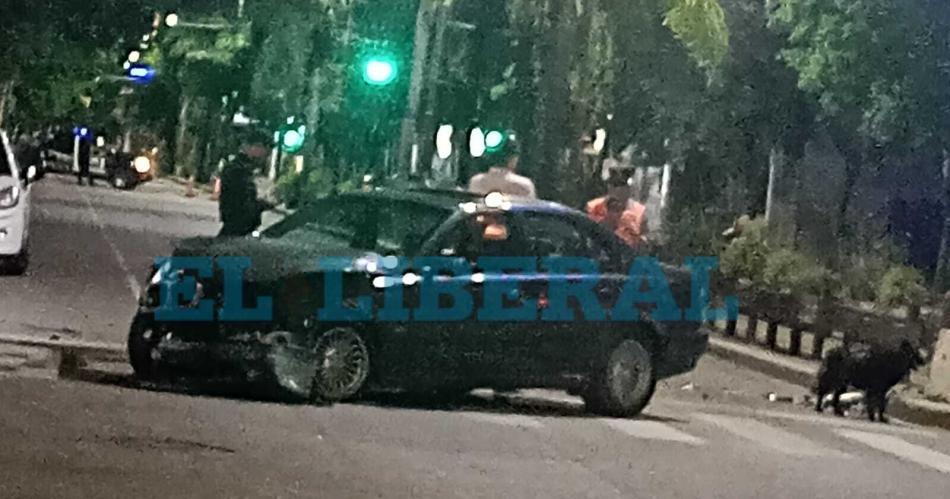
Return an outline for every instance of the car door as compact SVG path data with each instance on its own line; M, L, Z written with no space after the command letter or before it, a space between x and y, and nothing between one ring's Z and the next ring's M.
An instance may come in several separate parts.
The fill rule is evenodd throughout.
M510 214L502 212L462 214L451 222L434 240L428 247L428 253L443 257L460 258L471 271L446 278L463 287L472 298L473 308L468 320L440 323L440 336L444 352L450 357L456 373L467 382L477 386L493 386L512 379L512 368L518 368L508 349L513 323L484 315L479 316L483 304L485 287L495 280L511 278L511 272L492 272L479 267L479 258L484 257L513 257L524 256L522 243L518 235L508 230L508 221Z
M620 265L611 245L602 239L586 220L567 214L543 212L522 212L512 220L526 250L539 259L539 272L524 281L521 287L521 300L538 301L540 310L539 320L514 324L509 331L508 349L522 366L523 376L543 383L559 377L587 372L589 360L602 348L600 332L611 326L606 317L611 298L622 284L622 276L616 272ZM595 302L584 305L574 298L564 303L551 303L549 293L552 287L567 285L591 286ZM561 269L548 268L546 258L570 258L589 263L594 269L587 269L581 266ZM551 306L564 307L572 316L550 321L543 319L544 309ZM604 317L599 319L598 307Z

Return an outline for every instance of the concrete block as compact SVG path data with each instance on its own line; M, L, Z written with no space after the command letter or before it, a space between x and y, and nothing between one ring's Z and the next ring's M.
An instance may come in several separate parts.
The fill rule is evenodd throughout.
M941 398L945 400L950 400L950 329L941 329L938 333L938 337L934 352L933 358L930 368L930 378L925 389L928 396L937 397Z

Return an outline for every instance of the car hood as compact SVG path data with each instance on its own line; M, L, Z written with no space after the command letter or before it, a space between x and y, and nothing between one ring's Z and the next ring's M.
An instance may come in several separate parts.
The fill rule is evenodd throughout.
M245 279L257 281L278 279L289 275L315 272L319 270L346 270L354 260L367 254L364 250L355 250L344 243L329 237L324 241L309 241L305 244L295 241L279 239L263 239L247 237L245 238L194 238L182 240L172 255L176 257L245 257L250 259L251 267L245 271ZM342 257L340 265L320 265L320 259L329 257Z

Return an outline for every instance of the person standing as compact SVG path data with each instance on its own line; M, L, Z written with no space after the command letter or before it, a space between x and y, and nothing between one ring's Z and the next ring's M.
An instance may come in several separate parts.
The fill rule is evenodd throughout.
M491 167L485 172L474 175L469 182L468 191L486 196L489 192L499 192L507 195L533 199L537 197L534 183L531 179L516 173L520 158L520 148L515 138L511 136L505 145L498 159L499 163Z
M613 232L631 247L640 248L645 244L647 223L646 216L646 206L630 197L630 188L627 177L617 170L612 170L609 175L607 195L590 200L586 206L587 215L594 221L603 225Z
M227 161L221 172L221 191L219 201L219 214L223 226L218 237L238 237L248 235L261 225L262 205L257 196L257 189L254 179L254 171L260 148L249 146L243 146L238 154Z
M83 184L83 177L86 177L89 186L94 186L90 170L91 154L92 145L90 140L86 138L82 138L79 142L78 161L79 170L77 176L79 186Z

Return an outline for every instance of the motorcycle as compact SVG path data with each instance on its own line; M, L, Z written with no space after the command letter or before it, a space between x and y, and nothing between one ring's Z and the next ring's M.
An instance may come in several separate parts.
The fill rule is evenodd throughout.
M140 184L150 180L152 167L151 162L148 157L144 156L135 157L131 154L112 149L107 155L105 159L105 168L107 179L110 185L117 189L128 190L132 190Z

